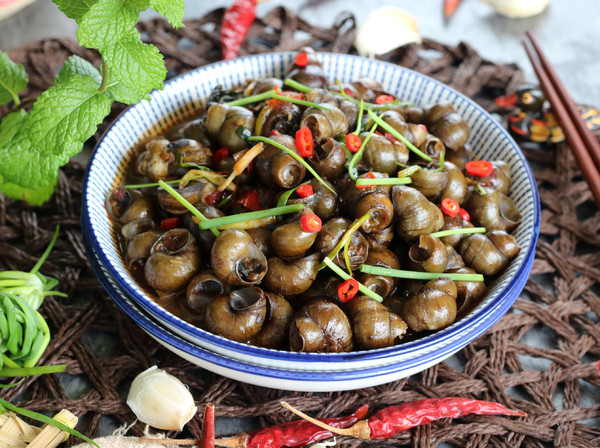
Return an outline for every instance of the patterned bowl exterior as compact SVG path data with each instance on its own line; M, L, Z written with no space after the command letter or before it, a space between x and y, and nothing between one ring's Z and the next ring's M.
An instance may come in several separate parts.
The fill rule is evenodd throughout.
M320 53L319 57L330 80L352 81L364 75L379 80L389 92L405 101L420 105L449 100L472 128L469 144L478 159L505 160L509 164L512 181L510 194L522 215L522 221L514 233L521 250L505 272L491 284L488 296L474 311L448 328L414 341L383 349L336 354L297 353L259 348L231 341L198 328L174 316L155 303L146 290L134 280L127 270L116 242L116 230L111 223L104 208L104 201L110 191L123 183L133 147L140 142L191 116L203 107L203 101L217 84L229 88L238 86L248 79L271 76L282 78L295 53L273 53L246 57L206 66L179 76L166 83L164 90L151 92L151 101L144 101L127 109L111 126L99 142L91 158L84 183L82 215L90 242L107 274L127 296L171 333L201 348L241 362L281 369L334 372L394 365L404 362L413 362L426 368L428 364L423 359L441 360L462 348L489 328L508 310L523 288L531 270L540 222L539 199L535 181L527 161L516 143L504 128L476 103L445 85L421 74L389 63L347 55Z

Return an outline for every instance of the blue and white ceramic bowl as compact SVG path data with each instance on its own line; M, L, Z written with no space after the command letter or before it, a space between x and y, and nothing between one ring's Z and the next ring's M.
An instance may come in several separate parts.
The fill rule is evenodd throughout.
M191 116L204 106L204 101L215 86L222 85L226 88L238 86L250 78L282 77L296 54L290 53L274 53L246 57L210 65L182 75L166 83L164 90L152 92L150 101L144 101L128 109L109 128L97 146L91 159L84 184L82 216L85 222L84 230L106 273L125 294L172 335L187 341L200 349L244 363L287 371L319 371L331 373L374 368L390 369L402 365L407 376L441 361L465 346L488 329L508 310L523 288L531 269L539 228L539 200L536 185L529 165L518 146L502 126L474 102L448 87L428 77L392 64L348 55L321 53L319 57L330 80L352 81L364 75L379 80L389 92L402 99L420 105L450 101L471 127L470 145L477 158L505 160L509 165L512 179L511 195L522 215L522 222L514 233L521 250L505 272L493 283L485 300L470 314L451 326L419 340L384 349L337 354L296 353L258 348L228 340L195 327L176 317L159 306L145 290L129 274L117 245L116 230L111 223L103 205L109 192L123 183L132 148L138 143Z

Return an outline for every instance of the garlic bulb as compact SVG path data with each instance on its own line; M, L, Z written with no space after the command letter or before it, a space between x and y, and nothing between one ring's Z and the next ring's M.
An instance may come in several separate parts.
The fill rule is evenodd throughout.
M153 366L136 376L131 385L127 399L128 405L140 421L158 429L171 430L181 430L184 426L195 414L197 410L192 396L189 390L180 380L164 371Z
M491 6L500 14L510 18L527 18L539 14L546 8L549 3L549 0L479 0Z
M416 42L421 42L421 37L418 31L416 19L406 11L400 8L392 6L387 6L376 9L372 12L358 28L354 43L360 55L372 57L378 55L386 53L394 49L409 43Z

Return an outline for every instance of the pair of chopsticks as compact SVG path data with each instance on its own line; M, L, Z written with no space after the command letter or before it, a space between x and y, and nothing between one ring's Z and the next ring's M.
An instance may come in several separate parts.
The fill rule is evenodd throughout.
M526 35L529 40L524 42L525 49L540 82L541 87L550 103L564 134L565 138L575 157L581 171L599 208L600 208L600 144L586 125L577 106L568 93L565 87L547 58L543 53L536 38L528 31Z

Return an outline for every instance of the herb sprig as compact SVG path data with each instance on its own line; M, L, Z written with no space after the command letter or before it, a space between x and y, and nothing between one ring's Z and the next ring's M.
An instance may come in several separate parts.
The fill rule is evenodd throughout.
M61 11L78 24L77 37L81 45L98 51L103 59L100 67L96 68L89 62L75 55L68 58L54 82L34 103L30 113L24 110L19 94L27 88L28 78L23 66L10 60L8 54L0 51L0 105L12 104L12 110L0 121L0 192L10 197L24 200L34 205L40 205L51 197L57 183L59 170L73 156L81 151L86 140L93 136L98 127L110 112L113 101L131 105L148 98L152 89L162 89L167 72L163 57L155 46L143 42L135 26L142 11L151 8L166 18L174 28L182 26L184 0L53 0Z

